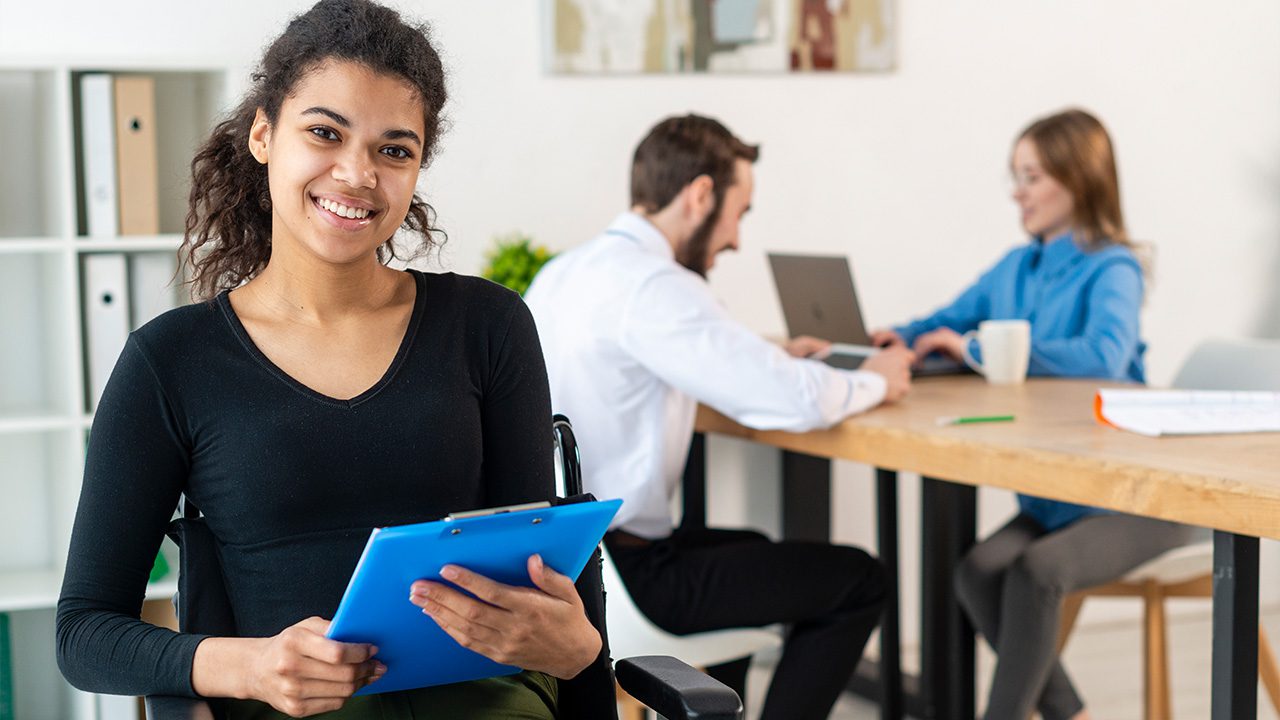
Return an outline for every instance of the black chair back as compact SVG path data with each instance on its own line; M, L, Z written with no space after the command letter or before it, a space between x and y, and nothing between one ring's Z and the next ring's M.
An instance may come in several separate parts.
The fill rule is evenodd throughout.
M180 549L178 591L174 598L180 631L190 633L198 633L219 636L236 636L236 626L218 555L216 539L197 507L184 496L180 502L180 517L171 522L167 534Z
M598 546L576 582L576 586L588 619L599 632L602 642L602 651L594 662L573 679L560 682L559 710L560 720L617 720L617 711L613 667L611 659L605 622L605 594L602 581L602 556ZM553 417L553 432L557 463L560 469L560 491L565 496L563 502L594 501L594 497L583 493L582 479L578 446L569 420L563 415L558 414Z

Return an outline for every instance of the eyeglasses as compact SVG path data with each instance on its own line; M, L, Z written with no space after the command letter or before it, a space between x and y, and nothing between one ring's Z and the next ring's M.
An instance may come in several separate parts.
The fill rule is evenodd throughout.
M1043 178L1045 175L1041 172L1014 172L1009 176L1008 181L1011 190L1015 191L1026 189Z

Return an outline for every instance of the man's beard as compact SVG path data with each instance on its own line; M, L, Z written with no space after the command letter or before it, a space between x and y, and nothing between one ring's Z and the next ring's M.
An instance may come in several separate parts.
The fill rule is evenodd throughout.
M718 202L715 208L677 251L677 262L702 277L706 277L709 259L708 254L712 233L720 215L720 205Z

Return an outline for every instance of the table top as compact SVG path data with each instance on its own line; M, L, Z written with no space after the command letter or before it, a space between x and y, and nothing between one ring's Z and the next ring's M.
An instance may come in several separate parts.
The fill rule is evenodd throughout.
M907 399L848 419L829 430L794 433L751 430L704 406L698 409L697 430L737 437L811 455L847 460L969 484L999 487L1034 495L1256 536L1280 539L1280 433L1151 438L1100 425L1093 417L1093 398L1098 388L1126 386L1094 380L1032 379L1019 386L994 386L976 376L917 379ZM1014 422L938 426L939 416L1015 415Z

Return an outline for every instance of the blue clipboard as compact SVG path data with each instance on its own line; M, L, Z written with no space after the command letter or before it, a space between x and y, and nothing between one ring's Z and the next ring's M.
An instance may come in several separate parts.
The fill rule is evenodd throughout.
M537 552L549 567L576 580L623 501L617 499L524 509L514 508L461 514L441 521L373 529L326 636L342 642L372 643L379 648L377 657L388 669L378 681L354 693L361 696L518 673L522 669L498 663L461 646L408 599L413 581L423 579L446 583L438 573L445 564L459 565L503 584L531 587L526 559Z

